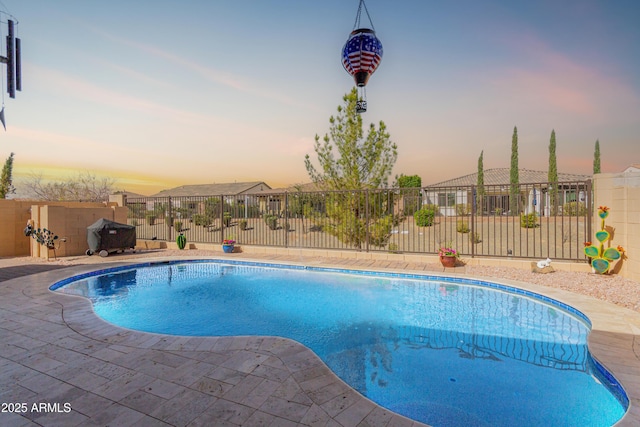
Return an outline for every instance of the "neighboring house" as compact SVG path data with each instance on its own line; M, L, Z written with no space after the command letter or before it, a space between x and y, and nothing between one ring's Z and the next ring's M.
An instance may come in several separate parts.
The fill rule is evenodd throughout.
M148 197L146 196L141 194L128 191L124 190L120 191L117 191L112 194L117 195L122 195L129 199L135 199Z
M429 185L423 189L423 204L433 204L439 206L440 214L448 216L456 215L456 206L463 205L470 209L475 199L473 191L477 192L477 187L470 191L471 186L477 186L477 172L453 179ZM548 171L535 171L524 169L519 169L519 182L521 186L522 209L525 214L535 212L539 215L550 215L550 199L548 177ZM484 214L505 214L509 211L510 183L510 168L496 168L484 170L484 197L481 208ZM566 202L585 202L586 190L584 182L591 179L591 175L572 174L558 173L558 203L561 207Z
M185 185L161 191L150 197L172 197L195 196L236 196L244 194L255 194L272 188L264 182L237 182L235 183L202 184L190 185Z
M161 191L151 196L156 200L147 202L147 210L154 210L155 204L168 204L169 200L171 201L171 209L176 209L178 213L185 212L189 216L194 213L204 211L204 207L209 198L222 198L227 205L232 206L237 210L247 212L249 208L259 206L260 202L260 197L259 195L271 189L269 185L260 181L254 182L245 182L210 184L185 185ZM157 199L167 199L165 201ZM176 217L180 217L179 213Z
M147 205L146 200L143 200L147 197L141 194L123 190L121 191L117 191L109 195L109 202L114 202L121 206L128 206L131 211L135 212L142 212L146 210Z
M285 188L279 188L267 190L264 192L264 196L260 198L260 210L263 212L267 212L280 215L283 214L285 206L285 197L289 197L291 195L295 196L297 193L306 192L316 192L321 191L315 183L306 183L304 184L295 184Z
M640 172L640 164L632 164L623 171L623 173L636 173Z

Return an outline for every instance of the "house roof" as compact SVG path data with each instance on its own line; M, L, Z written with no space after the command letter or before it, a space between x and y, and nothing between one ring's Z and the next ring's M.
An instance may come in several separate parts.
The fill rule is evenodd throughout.
M301 184L294 184L287 187L273 189L268 192L275 193L282 193L289 192L289 193L301 191L302 192L310 192L321 191L321 188L316 184L312 182Z
M484 170L484 185L506 185L510 184L510 168L497 168ZM548 182L548 171L536 171L525 169L519 169L519 183L524 184L543 183ZM434 187L441 186L462 186L477 185L477 172L472 174L429 185ZM592 175L558 173L558 182L584 181L592 178Z
M170 189L163 190L150 197L159 197L198 196L233 195L254 192L258 192L270 189L271 187L265 183L256 181L256 182L219 183L209 184L184 185Z
M144 198L148 197L147 196L137 193L124 190L122 191L117 191L113 193L117 195L121 194L124 195L129 199Z

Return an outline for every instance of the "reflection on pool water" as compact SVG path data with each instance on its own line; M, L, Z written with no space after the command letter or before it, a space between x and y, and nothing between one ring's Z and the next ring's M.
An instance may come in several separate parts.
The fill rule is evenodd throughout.
M309 347L340 377L368 398L398 413L435 426L484 426L551 425L610 426L622 417L629 403L618 382L590 357L586 345L589 326L583 315L561 304L542 301L528 293L485 282L458 279L356 272L343 273L335 270L214 262L188 262L140 266L62 282L51 287L67 293L83 295L93 300L95 312L104 319L119 326L149 332L180 335L273 335L294 339Z

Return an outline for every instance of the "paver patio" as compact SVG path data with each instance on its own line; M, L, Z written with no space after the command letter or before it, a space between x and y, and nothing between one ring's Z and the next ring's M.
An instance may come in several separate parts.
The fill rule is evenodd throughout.
M422 426L376 405L349 387L337 377L307 348L291 340L275 337L183 337L144 333L116 327L101 320L93 313L90 302L84 298L51 292L47 287L60 279L98 268L142 262L143 256L127 262L105 260L98 265L79 265L43 271L43 264L30 264L8 271L0 270L0 319L0 401L4 403L27 403L23 413L0 413L0 426L127 426L132 425L159 426ZM623 384L631 401L630 410L619 425L626 426L640 425L640 313L584 296L544 287L504 281L567 303L586 313L594 324L589 343L591 351ZM423 271L424 265L353 259L315 258L313 265L405 271ZM251 259L298 263L297 257L278 255L253 255ZM246 259L247 254L234 254L234 259ZM50 404L39 408L38 403Z

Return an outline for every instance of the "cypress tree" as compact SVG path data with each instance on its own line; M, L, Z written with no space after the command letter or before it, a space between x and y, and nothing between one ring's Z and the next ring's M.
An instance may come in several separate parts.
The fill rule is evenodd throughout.
M478 160L477 181L477 197L480 205L480 209L484 208L483 207L484 195L485 194L484 187L484 177L483 156L483 152L482 150Z
M512 137L511 158L510 181L510 193L509 202L511 214L515 215L519 213L519 180L518 157L518 142L517 127L514 126L513 136Z
M593 174L596 174L601 173L600 154L600 147L599 140L596 140L595 145L594 157L593 166Z
M5 199L7 195L15 193L15 189L12 183L12 172L14 153L12 152L8 158L7 158L2 170L0 178L0 199Z
M556 153L556 141L555 130L552 130L549 147L549 159L548 180L550 187L550 192L549 190L552 213L553 216L557 213L558 195L558 190L557 186L558 180L557 164Z

